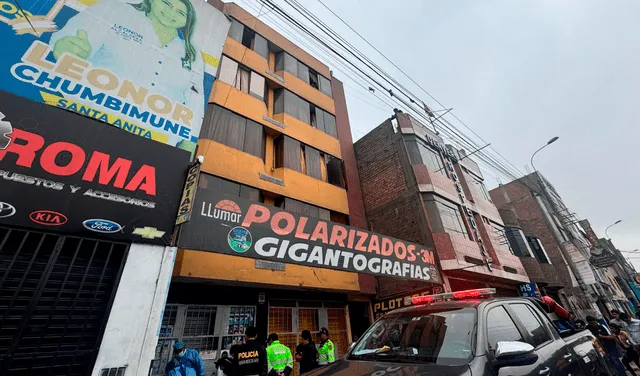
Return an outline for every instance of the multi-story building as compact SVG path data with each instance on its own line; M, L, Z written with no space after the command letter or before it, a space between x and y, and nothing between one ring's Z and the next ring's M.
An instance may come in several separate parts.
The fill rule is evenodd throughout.
M441 268L445 290L454 291L490 286L495 287L501 296L517 296L517 285L529 281L521 262L509 247L501 218L484 185L482 174L476 163L463 152L446 145L441 138L410 115L397 111L393 117L385 121L355 143L355 148L369 229L425 245L434 249ZM378 295L380 299L427 290L432 287L424 283L379 276Z
M259 202L308 216L362 228L366 225L343 86L332 74L328 67L237 5L214 0L209 2L223 11L232 21L201 131L197 154L205 158L201 166L200 187ZM355 273L290 264L266 263L253 259L213 252L179 249L164 315L153 374L162 374L172 341L179 339L203 353L209 372L214 359L241 338L247 325L257 325L261 338L272 332L278 333L282 342L295 349L301 331L306 329L317 332L322 327L328 327L339 354L346 352L352 333L361 333L371 323L370 296L375 293L375 278Z
M545 293L560 300L563 305L576 312L600 316L604 312L608 311L607 307L595 305L601 296L610 296L614 293L609 287L608 280L600 271L593 268L589 263L590 253L590 246L580 226L576 215L568 209L555 189L540 173L536 172L502 185L489 192L493 201L503 215L505 223L509 225L508 233L514 249L523 262L532 281L540 283Z

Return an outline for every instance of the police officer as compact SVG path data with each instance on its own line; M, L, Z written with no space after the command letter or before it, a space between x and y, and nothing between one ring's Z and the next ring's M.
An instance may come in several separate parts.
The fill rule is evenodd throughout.
M267 376L267 357L265 348L257 340L257 329L252 326L248 326L245 332L245 344L239 345L235 345L230 349L231 361L231 367L227 367L223 366L224 373L229 376Z
M335 348L333 342L329 338L329 332L327 328L323 327L319 332L321 340L320 348L318 350L318 364L322 366L335 362Z
M278 335L275 333L271 333L268 338L268 346L266 350L267 354L268 370L268 376L279 376L281 375L288 376L293 372L293 358L290 349L286 346L280 343L278 339Z

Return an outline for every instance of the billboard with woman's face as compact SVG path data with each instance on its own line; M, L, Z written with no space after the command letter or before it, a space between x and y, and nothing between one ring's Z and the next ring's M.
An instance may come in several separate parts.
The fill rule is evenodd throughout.
M195 149L208 97L212 88L219 60L230 23L226 16L203 0L23 0L18 3L0 0L0 37L3 42L3 51L0 55L0 89L40 102L97 119L137 135L191 151Z

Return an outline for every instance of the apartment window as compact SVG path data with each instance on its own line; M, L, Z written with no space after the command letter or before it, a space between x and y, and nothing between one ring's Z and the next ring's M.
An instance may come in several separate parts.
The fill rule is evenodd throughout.
M244 45L246 47L253 50L267 60L269 57L269 50L268 41L263 37L255 32L255 31L236 20L232 18L232 22L229 31L228 36Z
M465 225L460 211L458 207L452 204L446 204L440 201L436 201L436 205L438 209L442 223L444 231L448 233L455 233L469 238L469 234Z
M528 242L522 230L518 228L506 227L505 232L508 240L515 255L519 257L534 257Z
M474 186L476 191L480 197L487 201L491 201L491 198L482 180L470 173L466 173L466 177L470 179Z
M207 108L201 131L200 137L212 140L233 148L264 159L265 137L264 129L262 125L232 112L226 109L216 105L210 104Z
M266 102L266 89L265 78L247 68L240 65L235 61L226 56L223 56L221 61L220 68L218 75L218 79L246 93Z
M501 245L506 247L511 253L515 255L514 251L511 247L506 235L505 227L482 216L484 222L487 226L492 235L492 241L496 246Z
M339 159L331 156L327 154L324 154L324 159L326 170L327 182L333 185L343 188L345 187L344 179L343 166L343 162Z
M331 220L331 213L329 210L305 203L286 197L281 197L275 200L275 206L279 207L285 210L289 211L305 216L310 217L317 218L329 221Z
M274 114L285 113L318 129L332 136L337 138L337 129L335 116L327 112L299 97L293 93L285 89L275 90L274 105Z
M275 68L276 72L281 71L286 71L318 90L330 97L332 97L331 81L318 73L286 52L282 51L275 55Z
M261 194L260 190L252 187L234 182L211 175L204 173L200 173L199 187L213 192L226 194L254 201L263 202L263 198Z
M413 164L424 164L430 172L437 172L446 176L446 173L440 154L414 136L407 136L405 139L405 143L409 154L410 162Z
M342 161L339 159L323 153L310 146L302 144L298 141L283 135L274 140L274 157L274 168L287 168L307 175L314 178L325 181L331 184L344 188L344 178L343 174Z
M527 239L531 249L540 263L551 264L550 260L542 243L538 237L528 236Z

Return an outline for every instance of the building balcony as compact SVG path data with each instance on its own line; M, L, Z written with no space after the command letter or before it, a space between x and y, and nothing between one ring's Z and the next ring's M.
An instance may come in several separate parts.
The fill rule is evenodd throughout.
M333 99L310 85L299 78L286 71L277 71L276 74L284 79L284 87L309 102L334 115L335 115L335 103Z
M438 172L429 171L425 164L413 164L412 166L420 192L433 192L454 202L459 203L460 199L457 191L454 182L446 176Z
M271 133L284 134L326 153L341 159L341 152L339 140L305 123L285 114L280 114L269 117L266 103L263 101L235 88L228 84L218 80L216 80L208 102L217 104L256 122L262 125Z
M202 168L203 171L229 180L251 186L259 189L295 199L309 204L348 215L349 211L347 193L345 189L286 168L273 169L265 161L273 161L273 140L269 137L267 141L265 159L249 154L208 139L200 139L198 146L205 158Z

